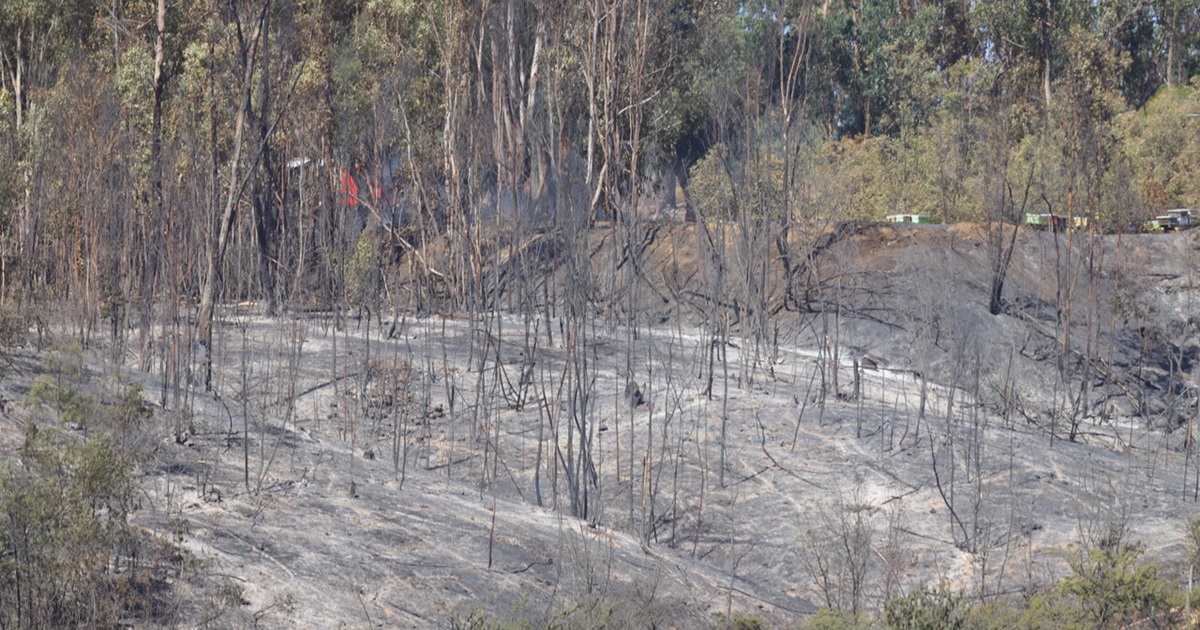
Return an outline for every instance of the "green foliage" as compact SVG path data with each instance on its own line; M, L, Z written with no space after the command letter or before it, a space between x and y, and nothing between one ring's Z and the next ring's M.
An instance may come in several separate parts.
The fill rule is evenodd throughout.
M899 3L874 0L822 4L710 2L617 3L602 21L580 3L428 3L415 0L339 0L273 4L251 78L251 114L239 172L251 182L229 181L246 43L254 26L254 3L213 6L192 0L167 3L162 137L151 131L155 28L154 2L108 4L73 0L0 0L0 243L12 257L7 286L65 296L112 294L153 286L161 294L192 295L214 215L231 190L279 200L278 230L257 234L239 203L230 259L245 260L261 244L262 256L228 297L255 299L261 287L309 301L328 297L335 262L362 257L361 243L341 239L336 172L358 163L392 181L408 203L407 215L428 218L430 231L469 221L480 199L495 199L498 182L519 187L541 209L588 206L593 198L613 212L654 205L640 195L690 172L689 198L702 219L878 220L891 213L927 214L946 221L992 219L1006 184L1019 189L1032 171L1033 197L1054 211L1102 216L1110 229L1123 229L1158 208L1200 206L1200 111L1189 79L1200 63L1200 26L1192 1L1164 0L1146 3L1029 2ZM171 220L161 242L148 210L160 191ZM169 163L158 191L150 153ZM281 167L292 158L310 158L305 169ZM165 274L167 264L190 268Z
M1029 628L1030 624L1022 622L1023 611L1005 602L995 601L982 604L973 605L966 612L966 618L963 628L967 630L1009 630L1013 628Z
M9 229L11 210L14 206L19 194L18 177L18 147L14 118L16 105L15 94L8 89L4 82L0 80L0 234Z
M868 630L872 625L872 620L862 615L855 615L849 612L835 610L827 608L823 608L814 614L806 618L802 630Z
M1188 555L1187 562L1198 570L1200 570L1200 515L1193 514L1188 517L1184 526L1185 533L1186 537L1185 542Z
M140 383L135 383L125 388L118 401L108 407L108 416L112 419L115 430L120 433L127 433L134 430L140 421L150 416L151 412L142 398L142 387Z
M132 131L136 132L133 137L136 154L130 164L134 178L141 189L148 188L151 168L151 140L154 85L154 59L148 48L141 46L136 46L126 49L114 78L114 86L125 110L129 114L128 118Z
M14 113L16 104L15 101L15 94L9 90L5 84L0 83L0 120L7 122L8 117Z
M459 630L621 630L627 628L643 628L664 627L672 618L670 609L651 593L647 599L636 593L630 598L617 600L601 595L586 595L564 606L547 611L531 609L524 598L514 604L512 613L497 616L478 606L452 613L449 620L450 627ZM741 630L766 629L760 620L749 616L737 616L734 621L748 625L719 625L716 627Z
M56 62L80 51L81 44L87 41L95 25L93 4L84 0L0 0L0 57L4 57L5 72L15 72L17 68L16 57L22 52L25 76L20 78L33 83L25 85L25 89L47 87L52 83ZM10 75L4 79L15 78Z
M30 407L52 409L60 426L87 432L100 431L120 441L135 433L141 420L149 416L149 410L143 403L141 385L136 383L126 386L117 393L115 402L106 402L99 396L88 391L90 385L82 360L81 351L75 346L48 352L44 360L50 373L39 376L34 382L24 401Z
M726 145L718 144L711 148L705 156L694 165L690 173L690 198L697 216L708 221L736 221L742 219L783 218L786 174L782 157L769 147L761 147L759 152L747 158L732 155Z
M1144 203L1151 208L1151 213L1174 207L1200 207L1200 184L1194 174L1200 165L1200 107L1197 103L1200 87L1193 85L1161 90L1141 110L1125 112L1117 117L1114 124L1114 131L1136 174L1133 182Z
M706 220L731 221L736 217L735 200L735 187L728 167L729 151L724 145L718 144L709 149L708 153L692 167L690 174L690 194L696 215Z
M384 272L387 240L386 235L381 229L367 229L360 233L353 256L346 262L345 278L347 304L359 308L374 309L380 304L384 293Z
M1074 601L1065 597L1056 589L1049 592L1039 593L1029 598L1019 616L1017 626L1034 630L1083 629L1091 626L1084 624Z
M82 381L83 371L81 354L74 348L52 350L47 353L44 360L49 373L38 376L25 399L25 404L31 407L52 407L63 424L81 428L84 421L92 416L92 409L97 400L92 396L79 391L74 387Z
M150 51L144 47L130 47L124 53L114 78L114 86L127 112L143 119L137 122L146 132L149 128L149 116L152 106L154 59Z
M0 626L31 628L93 627L114 624L127 602L121 601L117 587L122 575L112 569L123 565L123 547L130 538L131 530L126 518L137 506L130 459L114 448L108 436L99 434L84 442L71 439L54 430L43 430L30 424L18 460L10 460L0 472L0 545L6 552L0 556Z
M897 212L925 213L923 209L911 204L907 210L902 210L905 196L900 190L905 184L901 171L893 166L903 159L900 141L885 137L855 137L832 142L827 147L826 159L818 170L818 177L822 184L820 188L824 197L819 203L830 209L833 218L864 221L881 220L887 215Z
M1058 585L1058 592L1074 605L1074 610L1078 620L1083 626L1096 628L1119 627L1170 605L1169 585L1158 576L1159 566L1155 563L1138 563L1142 550L1140 546L1113 541L1112 544L1102 544L1093 548L1073 551L1068 554L1068 560L1072 573Z
M452 613L450 620L450 628L453 630L485 630L489 628L490 619L485 612L477 608L473 608L463 615L457 612Z
M890 630L959 630L965 627L967 616L961 596L950 591L943 586L933 587L921 585L906 596L891 599L885 605L883 616L884 627Z
M1069 551L1066 555L1071 574L1045 590L1031 596L1019 605L1004 601L995 601L984 604L968 605L961 596L942 587L921 586L906 596L890 600L885 604L882 619L885 628L910 630L929 629L996 630L1010 628L1037 630L1090 629L1130 627L1149 618L1160 624L1171 624L1179 595L1176 588L1158 576L1158 564L1138 563L1142 548L1120 542L1119 535L1108 535L1090 549Z
M353 20L353 27L335 41L320 62L328 68L327 77L318 76L309 69L319 63L307 64L303 78L306 87L316 90L327 89L332 91L332 123L336 147L350 155L361 155L370 142L372 151L394 151L399 144L404 119L407 115L409 126L404 133L414 130L419 133L438 123L434 121L438 111L440 80L436 75L419 70L438 65L437 32L430 13L423 4L409 0L373 0L365 4Z
M79 347L65 347L48 352L44 359L49 373L38 377L26 396L25 404L31 407L49 407L53 409L60 424L66 427L76 429L94 428L94 422L99 404L98 397L79 389L86 379Z
M713 630L767 630L768 627L764 621L757 617L745 614L737 614L731 617L720 616Z
M62 425L83 430L78 432L43 423L35 413L25 427L24 440L18 452L0 466L0 627L42 628L109 627L136 620L155 625L166 621L170 613L165 597L170 593L159 572L170 568L178 578L183 560L171 543L150 537L131 524L131 515L141 507L134 469L142 455L131 447L148 412L142 402L140 385L125 386L110 403L88 389L100 389L89 380L79 347L67 346L48 352L43 359L49 372L37 378L25 400L28 405L54 407Z
M369 71L362 56L370 53L356 46L356 42L348 42L340 46L333 57L329 77L333 87L334 97L332 101L334 110L335 132L339 148L349 151L366 132L366 127L370 121L370 105L377 96L379 86L371 80L372 75Z
M25 403L30 406L48 406L54 409L61 424L70 428L85 428L86 424L94 419L98 401L96 397L69 387L61 387L49 376L41 376L35 382L26 397Z

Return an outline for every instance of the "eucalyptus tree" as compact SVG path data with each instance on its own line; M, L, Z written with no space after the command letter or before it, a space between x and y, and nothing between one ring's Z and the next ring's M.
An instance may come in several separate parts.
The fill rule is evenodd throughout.
M7 88L0 98L8 103L6 115L12 116L12 128L15 133L14 151L15 175L21 189L15 192L17 209L10 221L15 223L15 251L26 267L25 284L31 288L37 265L34 258L38 239L34 202L36 175L34 164L48 148L44 129L29 125L31 111L38 107L40 98L58 79L62 65L79 43L86 40L94 27L91 3L75 0L68 2L7 0L0 4L0 76L0 84Z
M1165 47L1165 55L1161 62L1161 69L1164 81L1168 87L1185 84L1188 80L1200 67L1200 8L1187 0L1156 0L1150 3L1153 13L1157 18L1160 46Z

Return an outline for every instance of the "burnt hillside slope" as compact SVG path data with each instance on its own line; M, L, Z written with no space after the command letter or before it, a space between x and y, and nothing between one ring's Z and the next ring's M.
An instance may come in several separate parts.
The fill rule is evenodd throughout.
M931 582L990 599L1043 588L1065 572L1064 552L1111 529L1144 546L1169 579L1185 582L1183 522L1195 510L1196 447L1183 430L1193 418L1197 234L1102 236L1019 231L1004 285L1004 312L989 314L993 251L985 227L852 224L803 229L664 224L591 230L580 247L558 232L499 238L481 252L475 309L411 308L419 291L431 301L461 270L433 244L382 274L398 307L357 316L317 311L265 318L250 304L227 304L219 312L211 393L204 390L197 356L186 354L186 326L157 328L153 341L164 358L181 361L177 379L135 370L136 352L97 335L83 348L71 319L47 317L8 347L0 428L8 466L21 466L22 435L34 424L83 444L99 430L70 406L86 399L102 410L140 392L134 474L140 499L128 522L160 551L149 580L159 612L124 612L128 624L227 627L434 627L507 620L582 627L703 627L743 614L791 628L823 606L877 612L888 598Z

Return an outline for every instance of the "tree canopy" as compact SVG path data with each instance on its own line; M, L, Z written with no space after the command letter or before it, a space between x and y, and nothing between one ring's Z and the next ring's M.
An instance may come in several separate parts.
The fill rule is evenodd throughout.
M66 294L87 291L103 300L198 290L223 206L230 210L233 265L256 272L236 275L221 293L281 300L342 290L338 272L309 273L321 265L353 257L356 235L368 221L463 237L492 216L527 222L645 218L666 210L714 219L880 219L888 213L920 212L946 220L987 219L991 181L1025 181L1052 212L1097 217L1117 230L1165 208L1200 205L1196 174L1200 158L1200 8L1186 0L977 0L784 0L757 2L718 0L626 0L418 2L407 0L119 0L109 3L7 1L0 2L0 235L10 262L5 289ZM352 172L364 203L347 207L337 190Z

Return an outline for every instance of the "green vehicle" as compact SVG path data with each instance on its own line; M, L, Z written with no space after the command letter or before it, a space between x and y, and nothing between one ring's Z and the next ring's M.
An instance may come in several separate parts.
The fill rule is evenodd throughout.
M1154 220L1146 221L1142 226L1140 231L1144 233L1161 233L1167 231L1167 227L1161 219L1155 219Z
M927 215L915 214L893 214L886 217L887 222L900 223L929 224L933 223L932 217Z
M1025 225L1041 230L1052 229L1056 232L1065 230L1068 224L1067 217L1051 214L1025 214Z

